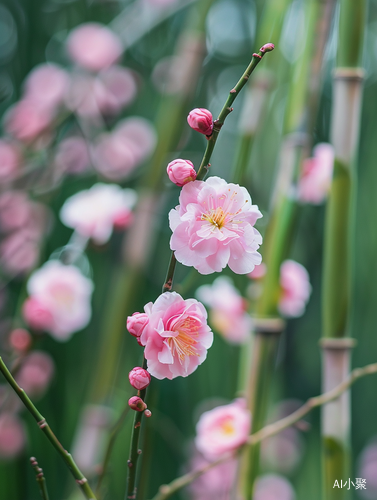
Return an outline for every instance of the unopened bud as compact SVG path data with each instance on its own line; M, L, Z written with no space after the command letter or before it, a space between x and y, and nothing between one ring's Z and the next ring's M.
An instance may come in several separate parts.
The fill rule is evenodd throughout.
M143 400L139 397L138 396L134 396L129 399L128 403L130 407L131 408L136 411L142 412L142 411L146 410L147 407Z
M212 135L213 125L213 119L212 115L210 111L204 108L194 108L189 114L187 118L188 123L191 128L198 132L208 136Z
M129 379L130 383L134 388L138 390L142 390L146 388L150 383L151 379L151 376L148 371L140 367L134 367L129 373Z
M140 345L142 345L140 342L140 338L145 328L149 322L149 316L145 313L140 313L136 312L127 318L127 329L131 335L137 338Z
M146 409L144 413L145 417L150 417L152 416L152 412L150 410Z
M263 53L272 51L275 48L273 43L267 43L260 48L260 52L262 52Z
M180 187L196 179L196 172L193 163L188 160L178 159L169 163L167 167L167 173L171 181Z

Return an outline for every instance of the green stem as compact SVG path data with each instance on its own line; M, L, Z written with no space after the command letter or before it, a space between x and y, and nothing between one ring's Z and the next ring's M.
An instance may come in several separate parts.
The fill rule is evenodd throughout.
M63 459L65 463L81 489L85 497L89 500L96 500L96 498L90 487L88 482L74 461L70 453L66 451L50 428L46 420L33 404L25 392L17 383L6 366L1 357L0 358L0 370L9 384L21 400L38 424L39 427L49 440Z
M38 463L35 458L36 457L31 457L30 459L31 465L34 469L36 474L36 479L42 499L43 500L49 500L49 497L47 489L46 481L44 476L43 471L38 465Z
M126 498L133 500L137 498L137 489L136 484L137 466L139 455L141 454L141 450L139 448L139 443L141 426L142 418L144 412L135 411L134 419L131 437L131 441L129 458L127 462L128 469L127 480L127 494ZM143 389L145 390L140 391L140 397L144 402L145 400L147 388ZM145 370L147 367L147 362L144 358L143 367Z
M162 293L171 291L172 287L174 274L176 265L176 260L174 252L172 252L166 277L164 284L162 288Z
M210 166L209 162L211 157L220 131L227 116L233 111L232 104L240 92L247 82L251 74L259 63L266 52L273 50L273 44L265 44L259 51L258 53L253 54L251 61L242 76L233 89L230 90L229 95L218 117L214 122L213 130L212 134L209 138L205 152L197 174L197 180L203 180L207 173Z

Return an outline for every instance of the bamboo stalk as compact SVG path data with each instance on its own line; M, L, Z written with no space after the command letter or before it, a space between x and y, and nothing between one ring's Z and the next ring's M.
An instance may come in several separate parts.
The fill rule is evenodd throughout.
M360 63L362 49L365 12L365 1L341 0L338 42L337 65L334 75L331 137L335 152L335 160L332 186L326 212L323 273L322 316L322 383L324 388L330 389L348 376L350 364L350 349L353 344L350 334L350 319L352 299L352 261L356 180L356 166L361 106L363 73ZM349 477L350 469L350 428L351 424L350 399L349 394L344 394L343 398L335 403L324 407L322 411L322 431L323 496L325 500L342 500L347 498L347 492L341 488L334 488L335 481L343 477Z
M306 2L306 12L307 28L303 51L295 66L285 119L284 131L287 135L283 143L281 154L281 162L275 192L272 197L272 213L264 239L263 259L267 266L267 271L262 284L262 292L256 306L256 318L266 321L278 316L278 305L280 293L280 267L283 261L288 255L296 224L298 206L291 189L292 184L297 180L301 163L308 150L308 137L314 120L310 114L316 114L318 102L318 86L310 87L309 78L317 81L321 79L317 73L321 71L320 65L314 63L324 54L325 42L316 38L315 32L321 31L321 38L327 39L331 18L327 19L326 29L323 28L323 15L328 13L328 6L333 4L332 0L326 2L314 1ZM257 329L250 359L252 369L247 387L248 398L253 417L252 424L252 432L258 431L264 424L275 361L275 353L279 339L279 329L274 336L267 335ZM246 451L242 458L239 488L241 498L251 499L255 480L258 474L259 464L259 447L255 446ZM306 130L308 135L297 132ZM323 52L318 56L318 48ZM308 110L308 101L311 106Z

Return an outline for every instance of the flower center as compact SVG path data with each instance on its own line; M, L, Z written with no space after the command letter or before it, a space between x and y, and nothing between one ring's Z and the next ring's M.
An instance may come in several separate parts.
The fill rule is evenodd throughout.
M222 207L218 207L217 209L213 210L213 209L208 212L210 213L203 214L201 218L203 220L205 220L209 222L215 226L219 229L220 229L224 226L227 221L227 216L228 218L229 213L224 211Z
M178 332L177 337L171 337L167 339L168 344L173 354L177 354L181 364L186 356L199 356L196 346L198 342L197 338L199 325L197 320L191 317L187 317L181 320L180 320L172 327L172 331Z
M224 420L222 421L220 426L223 433L227 435L234 434L235 429L234 426L233 419L229 417L228 418L224 418Z

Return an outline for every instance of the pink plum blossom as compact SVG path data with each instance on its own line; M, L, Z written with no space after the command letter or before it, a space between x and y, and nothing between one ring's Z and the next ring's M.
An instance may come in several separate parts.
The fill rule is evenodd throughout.
M46 390L51 380L54 373L54 363L51 357L47 353L40 351L32 351L23 359L22 364L16 376L16 381L25 391L31 398L40 397Z
M120 216L129 218L132 206L136 203L136 192L131 189L122 189L119 185L98 183L87 190L83 190L67 199L60 211L60 218L65 225L74 229L81 235L88 238L92 238L97 244L105 244L110 238L114 225L119 220Z
M18 229L26 225L28 221L30 212L30 203L27 194L22 191L17 191L7 191L0 195L0 225L3 231L7 232Z
M103 114L115 114L130 103L136 95L137 89L135 78L131 70L118 66L113 66L100 73L98 77L102 84L104 91L97 95L98 106Z
M189 114L187 118L187 122L192 129L209 137L212 133L213 127L213 119L212 115L210 111L204 108L194 108Z
M217 407L202 414L196 426L196 434L195 443L197 448L204 456L207 460L214 460L229 452L233 451L246 442L250 432L251 426L251 416L250 412L246 407L245 400L237 399L227 405Z
M19 352L26 352L30 347L32 343L32 338L30 334L26 329L22 328L17 328L12 330L9 336L9 343L12 348L13 349Z
M23 312L25 319L33 328L38 328L37 324L40 323L40 329L46 329L56 340L63 341L68 340L73 333L85 327L89 322L91 315L90 299L93 289L93 282L82 275L78 268L72 265L65 265L58 261L51 260L30 275L27 285L27 290L30 296L25 303Z
M134 367L129 373L129 379L131 386L138 390L142 390L146 388L150 383L151 379L151 377L147 370L144 369L140 367Z
M26 436L23 424L20 418L15 414L8 412L3 412L0 416L0 458L5 459L11 459L17 456L23 449L26 443Z
M198 299L210 308L209 317L211 325L227 340L231 343L237 344L244 343L249 337L252 330L252 322L250 316L246 311L246 303L236 288L235 288L231 279L222 275L216 279L212 285L204 285L197 289L196 295Z
M290 482L284 477L277 474L266 474L257 478L255 485L254 490L253 500L295 500L296 496L292 486Z
M207 324L207 314L203 305L194 299L185 300L175 292L166 292L159 296L154 303L150 302L143 308L149 320L140 322L140 326L135 320L130 323L137 335L141 329L142 331L138 339L141 345L145 346L144 355L147 360L148 371L153 376L159 379L172 379L178 376L187 376L194 372L198 366L206 359L207 352L213 341L213 334Z
M188 160L177 159L169 163L167 167L167 173L170 180L177 185L181 187L189 182L196 180L196 172L194 166L192 162Z
M299 317L304 313L306 304L309 299L311 291L311 286L309 280L309 275L306 269L300 264L292 260L285 260L281 266L280 271L280 276L281 294L279 302L279 310L284 316L291 317Z
M73 136L63 140L59 143L54 161L57 168L61 173L78 174L83 172L88 169L90 162L88 146L86 141L83 137Z
M104 133L99 136L92 150L93 165L100 174L107 179L114 181L120 181L127 177L135 168L137 164L137 161L131 141L128 139L123 140L123 138L116 134L112 133Z
M187 266L193 266L202 274L208 274L221 271L227 264L236 274L246 274L251 272L255 266L261 264L261 256L257 251L262 242L262 238L258 231L253 227L258 218L263 217L256 205L252 205L250 196L245 188L235 184L229 184L224 180L218 177L211 177L204 181L193 181L183 186L179 200L181 204L169 212L170 226L173 232L170 242L171 249L175 252L175 256L178 261Z
M331 186L334 158L334 149L330 144L324 143L319 143L314 149L314 156L305 160L303 166L300 178L298 184L298 197L300 201L305 203L320 204L326 199Z
M21 154L18 148L13 144L11 142L0 139L0 183L11 181L18 175L20 166L22 162Z
M70 34L67 40L67 50L72 60L77 64L89 70L98 71L107 68L115 63L120 57L122 53L122 46L121 41L115 33L105 26L98 23L85 23L75 28Z
M118 122L117 126L114 131L114 134L121 140L130 142L129 143L137 163L140 163L149 157L154 151L157 141L157 136L154 128L150 121L138 116L132 116Z
M9 274L16 275L28 272L37 264L39 256L39 242L35 239L33 234L27 229L22 229L12 233L4 238L0 246L0 261L2 266Z
M24 99L13 105L7 112L5 116L4 127L5 131L10 135L22 142L29 143L34 141L43 133L48 129L51 124L54 117L53 112L48 107L40 105L33 100L28 99Z
M31 73L28 76L25 82L24 97L40 106L55 110L59 106L62 104L69 85L69 76L67 72L55 64L41 64L33 69Z

